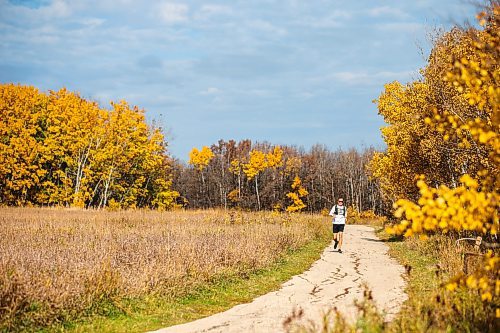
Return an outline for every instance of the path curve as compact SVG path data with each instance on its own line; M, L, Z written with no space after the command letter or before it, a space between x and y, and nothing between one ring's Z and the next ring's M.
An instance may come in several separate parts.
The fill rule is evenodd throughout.
M284 283L278 291L268 293L255 299L249 303L238 305L224 312L191 322L158 330L157 333L232 332L284 332L283 322L294 310L303 309L303 315L301 322L313 321L319 323L325 311L335 307L349 318L354 318L356 312L354 304L354 299L363 299L363 284L366 283L372 291L373 297L379 308L385 311L387 320L392 319L407 296L404 292L405 284L405 269L387 254L388 247L375 236L373 228L359 225L346 225L345 242L342 255L333 249L333 243L326 248L319 259L305 272Z

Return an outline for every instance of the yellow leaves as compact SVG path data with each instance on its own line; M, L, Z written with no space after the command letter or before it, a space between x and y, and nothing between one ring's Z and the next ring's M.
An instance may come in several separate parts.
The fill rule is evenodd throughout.
M470 175L466 174L460 178L460 182L464 184L465 186L470 188L471 190L475 190L478 188L478 184L477 180L473 179Z
M440 114L430 114L433 104L429 105L428 96L431 92L429 86L426 82L414 82L410 84L403 85L398 82L393 82L386 85L384 91L378 99L378 107L379 113L389 125L381 130L387 146L387 152L376 154L370 163L369 170L373 176L380 180L382 189L389 198L394 199L405 196L409 192L414 190L413 174L424 172L426 168L431 168L428 162L431 158L439 162L437 154L439 145L443 145L443 140L439 140L436 135L430 136L427 127L436 115L440 119Z
M293 156L291 157L290 157L286 160L284 174L288 176L288 175L297 174L299 171L302 165L302 161L299 157Z
M229 169L232 173L237 175L240 174L242 166L241 160L235 159L230 162L230 166Z
M496 254L494 254L490 249L483 257L483 261L482 266L472 274L468 276L461 275L454 278L444 286L450 291L454 291L459 287L464 287L475 290L478 290L481 296L481 300L484 302L492 302L494 298L500 296L500 257Z
M234 203L236 203L240 201L240 190L237 188L229 192L227 196L230 201Z
M291 186L293 190L296 190L301 187L301 181L299 177L297 176L295 176L293 182Z
M446 284L446 286L445 286L448 291L455 291L458 286L459 285L455 282L451 282L451 283Z
M89 205L105 205L108 199L132 207L141 197L145 205L150 205L157 192L167 191L170 186L164 138L159 129L151 128L145 122L144 111L136 107L131 107L124 101L112 104L112 110L103 109L95 102L83 99L79 94L63 89L45 94L32 87L8 85L0 85L0 135L9 139L7 144L0 142L0 200L10 204L24 204L28 202L17 199L23 196L35 204L73 204L79 207L85 207ZM154 181L161 178L165 180L161 185ZM3 179L9 179L11 183L1 184ZM145 184L156 184L149 187ZM150 181L146 182L148 176Z
M298 193L299 197L303 197L309 194L309 193L305 188L301 187L298 189Z
M400 200L396 202L395 207L396 207L395 216L401 218L404 214L410 223L406 221L401 223L398 228L393 231L398 234L403 234L406 230L410 229L414 232L441 231L445 232L449 230L461 231L466 230L473 230L480 233L487 233L496 232L498 228L498 217L496 217L496 203L500 198L498 194L492 193L487 194L477 191L479 183L468 175L465 175L460 178L462 185L453 189L443 186L436 189L428 187L426 183L420 180L418 184L421 196L417 205L408 200Z
M261 151L257 150L252 150L250 153L249 162L243 165L243 171L249 180L251 180L255 177L261 172L265 170L268 166L266 158L266 154Z
M271 152L265 153L259 150L255 149L250 151L248 163L242 164L244 174L250 181L260 173L268 168L277 168L283 166L283 151L280 146L275 146ZM237 159L231 162L232 170L236 170L241 164Z
M485 291L485 292L481 294L481 299L482 301L486 301L491 302L492 300L492 296L491 292L487 291Z
M296 212L300 211L305 208L306 208L306 206L301 199L303 197L307 195L308 195L308 191L302 186L302 182L298 176L295 176L291 186L292 190L292 192L287 193L286 196L290 199L292 200L292 204L286 208L287 213L288 212Z
M479 137L479 142L483 144L487 144L490 140L495 139L497 138L498 134L492 131L486 132L481 131L479 134L478 139Z
M179 206L175 203L175 200L180 196L179 192L170 189L171 184L169 183L168 185L163 187L161 191L157 192L154 200L151 202L152 206L160 210L164 210L177 207Z
M189 156L189 164L193 165L197 170L202 171L209 163L211 159L215 156L214 154L209 147L205 146L203 146L200 152L197 148L194 148L190 151Z
M275 146L272 152L267 153L266 157L267 159L267 166L271 168L274 168L279 167L283 165L283 161L282 159L283 155L283 151L280 146Z
M460 178L461 185L453 189L443 185L436 188L429 187L422 179L418 181L421 196L417 205L408 200L398 200L395 205L395 216L401 218L404 214L407 218L389 229L391 234L401 234L408 237L418 234L424 234L439 231L445 233L451 230L458 231L474 231L478 233L495 235L498 230L499 222L497 208L500 196L497 192L486 192L480 191L479 181L466 174ZM499 296L500 287L498 278L491 279L491 275L499 277L500 258L490 250L485 256L482 268L470 276L457 278L446 285L446 289L453 291L460 285L479 290L481 294L481 299L486 302L491 302L494 295Z

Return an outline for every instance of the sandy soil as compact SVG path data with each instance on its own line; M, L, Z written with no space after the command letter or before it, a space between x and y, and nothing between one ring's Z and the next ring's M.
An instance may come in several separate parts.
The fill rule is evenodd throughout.
M353 319L356 313L354 299L362 299L364 290L363 285L367 284L373 293L373 297L379 308L384 310L389 321L399 310L402 303L407 297L405 293L404 268L387 254L388 247L376 237L372 228L366 226L346 225L345 238L342 254L333 249L333 243L325 249L320 259L313 264L309 270L284 283L279 290L256 298L250 303L238 305L224 312L191 322L162 329L155 331L160 333L174 332L178 333L197 332L284 332L283 322L295 310L303 309L303 315L299 322L306 323L311 320L319 323L325 312L335 307L349 318Z

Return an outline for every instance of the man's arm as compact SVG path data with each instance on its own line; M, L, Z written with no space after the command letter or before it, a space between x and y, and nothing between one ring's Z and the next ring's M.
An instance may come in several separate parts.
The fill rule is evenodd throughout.
M335 209L335 204L330 211L329 214L329 215L334 217L335 219L335 213L334 215Z

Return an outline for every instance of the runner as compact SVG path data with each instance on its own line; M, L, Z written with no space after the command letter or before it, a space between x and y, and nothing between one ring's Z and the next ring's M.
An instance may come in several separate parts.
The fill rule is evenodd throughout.
M338 248L338 252L342 254L343 235L344 227L346 223L347 219L347 209L344 205L344 201L343 198L339 198L337 204L333 206L329 214L329 215L333 217L332 224L333 222L333 236L335 244L334 245L334 249Z

